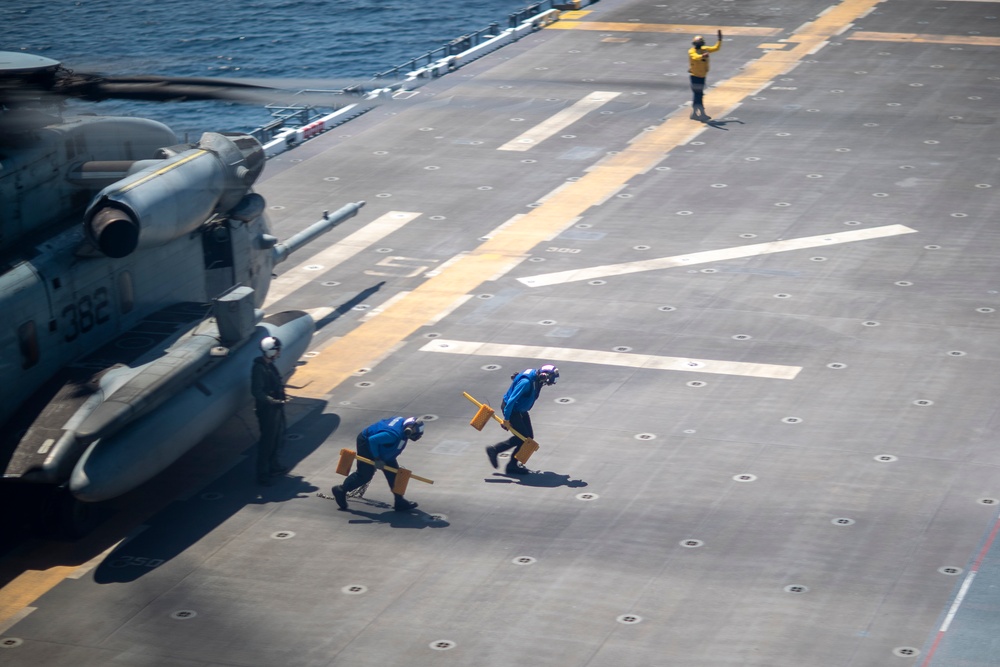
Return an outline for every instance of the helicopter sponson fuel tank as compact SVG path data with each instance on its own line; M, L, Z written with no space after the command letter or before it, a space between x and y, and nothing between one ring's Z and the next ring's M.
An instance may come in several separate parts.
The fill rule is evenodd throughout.
M58 437L45 443L46 455L20 474L22 481L54 484L65 483L78 501L95 502L114 498L150 480L225 422L230 416L247 404L253 359L260 354L259 342L266 336L277 336L283 343L282 355L274 362L283 377L288 377L309 344L316 326L311 316L298 310L273 314L256 323L245 321L234 328L219 318L204 320L178 335L164 352L155 353L151 360L132 366L115 367L101 375L90 397L66 420ZM253 310L249 290L236 289L236 300L249 307L255 320L264 314Z
M196 231L204 221L214 214L227 212L237 207L262 170L266 159L260 143L248 135L227 135L206 132L195 147L182 151L112 184L99 192L85 212L84 228L89 240L106 256L114 258L126 257L138 249L161 245ZM178 197L176 192L185 192L185 197Z
M252 336L215 363L202 364L192 363L179 366L173 377L162 375L162 368L145 367L122 378L109 378L111 393L97 408L86 406L68 423L77 424L83 432L66 434L88 440L96 434L109 433L89 443L70 474L68 487L73 496L84 502L96 502L114 498L150 480L224 423L226 419L245 405L250 392L250 371L254 357L259 355L259 341L267 336L277 336L283 343L283 354L275 362L283 377L290 375L297 360L306 350L314 330L314 320L304 312L289 311L271 316L256 327ZM182 337L171 351L175 355L185 351L207 362L213 333L203 325ZM145 400L158 406L132 419L123 418L121 408L126 405L128 411L137 405L135 392L148 380L152 383ZM120 403L115 399L118 392L125 392Z

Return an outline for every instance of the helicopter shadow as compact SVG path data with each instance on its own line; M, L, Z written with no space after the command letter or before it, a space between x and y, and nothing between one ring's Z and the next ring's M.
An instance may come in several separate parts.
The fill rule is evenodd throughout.
M283 502L309 496L318 489L299 475L276 476L270 486L260 486L253 483L255 475L255 448L247 449L243 460L214 481L185 498L173 502L154 516L142 527L115 547L94 570L94 581L103 584L131 582L168 563L224 524L232 522L235 529L239 529L241 510L249 506ZM326 403L322 401L305 401L316 404L310 414L301 419L291 430L303 437L285 443L281 454L283 463L292 467L322 445L340 426L340 417L335 414L315 414Z
M335 321L379 291L386 283L386 281L382 281L360 292L354 297L335 308L331 313L316 321L316 329L319 330Z

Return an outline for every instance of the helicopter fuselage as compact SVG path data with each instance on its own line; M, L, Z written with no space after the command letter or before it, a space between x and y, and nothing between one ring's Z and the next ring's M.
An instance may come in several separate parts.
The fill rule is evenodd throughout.
M46 173L44 186L21 187L24 198L15 198L14 215L4 217L5 238L9 221L22 221L15 231L20 238L16 248L9 248L0 282L0 311L5 314L0 339L0 421L6 421L28 397L67 364L93 351L158 308L177 302L205 302L239 283L254 287L260 306L269 280L271 250L255 242L268 231L261 204L253 217L237 221L224 215L250 193L249 185L223 193L217 182L213 193L206 185L215 172L233 171L243 165L224 165L214 152L197 147L182 151L94 193L94 188L71 184L69 175L80 163L157 157L150 138L172 139L172 133L154 120L124 119L116 155L108 145L110 118L95 118L71 123L61 138L57 127L44 132L50 140L50 169L42 170L34 159L35 171ZM104 253L84 222L86 210L78 206L66 212L67 200L82 201L81 191L88 195L89 209L114 207L125 212L124 199L141 200L159 223L135 234L152 238L124 252ZM68 223L42 215L47 225L60 230L48 239L32 242L42 228L28 213L58 209L71 219ZM142 141L131 140L134 127L143 127ZM225 196L228 209L220 211L215 202ZM73 152L91 144L96 150L85 154ZM229 139L213 134L228 149ZM26 182L22 173L16 182ZM136 146L147 143L140 153ZM65 161L72 154L77 161Z
M0 465L5 480L68 486L77 497L94 502L133 488L166 465L248 398L249 361L246 343L279 330L290 338L291 351L304 351L313 327L310 317L300 312L271 325L260 321L273 266L291 252L270 235L262 198L250 189L265 164L261 145L250 136L206 133L197 144L176 146L168 129L152 121L91 117L45 128L30 149L3 164L0 189L5 198L0 293L0 415L6 437ZM212 318L207 307L239 287L242 318L234 330L217 311ZM322 221L305 232L303 243L357 212L358 204L340 218ZM175 435L164 433L184 413L191 417Z

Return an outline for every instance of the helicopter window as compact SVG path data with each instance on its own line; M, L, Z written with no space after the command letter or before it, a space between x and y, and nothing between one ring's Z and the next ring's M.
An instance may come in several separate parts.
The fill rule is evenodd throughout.
M118 277L118 283L119 305L122 314L127 313L131 311L134 305L134 288L131 273L128 271L122 271Z
M34 321L29 321L20 325L18 329L18 335L22 360L22 368L26 369L38 364L40 353L36 327Z

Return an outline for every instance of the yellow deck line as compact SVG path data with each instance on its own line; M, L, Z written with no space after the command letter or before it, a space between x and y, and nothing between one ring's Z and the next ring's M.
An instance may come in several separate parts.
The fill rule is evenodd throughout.
M632 178L647 171L662 161L670 150L686 143L706 128L688 119L686 109L674 114L653 131L644 132L617 155L607 157L592 167L584 177L555 193L540 206L507 227L499 234L468 253L386 309L379 317L366 321L344 336L331 342L296 372L295 383L308 385L300 394L311 398L325 398L340 384L385 355L439 313L451 309L455 302L478 288L488 276L502 275L515 266L538 244L568 228L576 218L620 189ZM858 18L873 9L882 0L845 0L831 8L815 21L803 25L787 41L797 44L789 50L768 52L746 65L741 73L719 84L706 98L707 106L717 115L731 109L773 79L784 74Z
M53 565L44 569L27 569L25 564L37 562L37 554L45 552L49 561L54 563L74 561L76 549L74 545L68 544L53 549L52 545L40 546L7 558L0 569L0 575L5 577L19 570L22 570L0 589L0 634L5 633L8 628L18 622L30 612L30 604L65 579L70 578L81 578L98 566L113 551L140 532L142 528L134 530L127 538L119 540L83 564L63 565Z
M24 609L46 592L71 575L79 566L55 566L45 570L28 570L23 572L0 589L0 627L4 627L21 614Z
M621 23L617 22L575 22L559 21L548 25L545 29L614 32L669 33L681 33L714 35L717 28L711 26L692 24ZM725 26L720 28L725 35L746 36L771 36L779 34L784 31L779 28L756 27L746 26Z
M896 33L859 31L851 34L847 39L857 41L901 42L977 46L1000 46L1000 37L975 36L971 35L944 35L909 33Z

